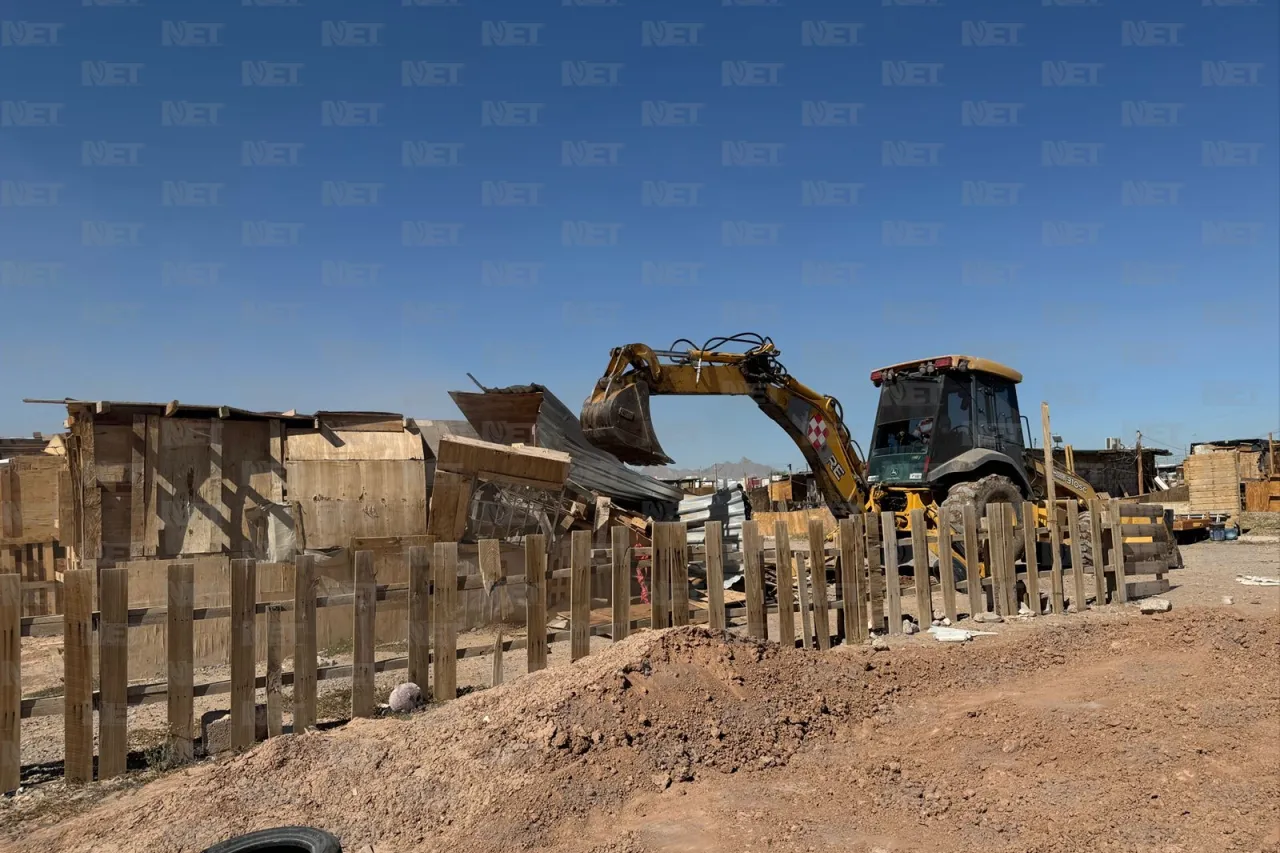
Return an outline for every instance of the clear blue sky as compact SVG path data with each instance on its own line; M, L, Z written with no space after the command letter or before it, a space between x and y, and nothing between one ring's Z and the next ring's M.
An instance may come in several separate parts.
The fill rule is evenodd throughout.
M543 382L574 407L589 391L614 345L751 331L772 335L793 375L842 399L852 432L865 442L874 412L873 367L907 358L959 350L1007 361L1024 372L1023 410L1049 399L1056 431L1080 447L1136 432L1167 445L1280 430L1276 2L909 2L485 0L376 2L11 0L3 6L0 246L0 435L59 428L61 410L21 404L23 396L179 400L275 409L391 409L422 417L458 417L445 392L468 387L467 370L489 385ZM654 408L665 448L685 466L747 456L773 463L800 462L799 452L747 400L658 400Z

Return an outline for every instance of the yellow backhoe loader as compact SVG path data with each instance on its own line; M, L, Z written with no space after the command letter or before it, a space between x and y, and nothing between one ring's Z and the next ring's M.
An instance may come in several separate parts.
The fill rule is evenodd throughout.
M661 351L636 343L612 350L609 365L584 404L580 418L588 441L630 464L653 465L673 462L662 449L651 425L650 395L747 395L792 438L810 465L824 500L836 518L864 512L894 511L898 530L909 531L911 510L924 509L930 528L945 518L959 534L964 505L973 505L980 518L989 502L1009 503L1021 527L1023 501L1043 499L1045 480L1044 460L1031 448L1029 423L1019 412L1016 390L1022 374L994 361L970 356L951 355L895 364L870 373L881 394L866 463L845 422L839 401L806 386L788 374L771 339L752 333L711 339L699 347L684 339ZM1054 465L1056 497L1086 502L1097 495L1086 481ZM723 352L719 348L731 344L746 345L744 352ZM1089 526L1088 512L1082 512L1082 528Z

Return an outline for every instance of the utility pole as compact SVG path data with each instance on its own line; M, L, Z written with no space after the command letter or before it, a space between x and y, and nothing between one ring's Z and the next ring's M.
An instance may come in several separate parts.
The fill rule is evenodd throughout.
M1142 445L1142 432L1138 430L1136 435L1137 465L1137 480L1138 496L1144 493L1144 469Z

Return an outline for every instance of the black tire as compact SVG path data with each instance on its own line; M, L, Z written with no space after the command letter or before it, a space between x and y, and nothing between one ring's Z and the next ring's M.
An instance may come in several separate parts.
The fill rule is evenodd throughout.
M951 486L947 496L939 506L940 523L951 524L953 546L959 554L964 555L963 510L965 506L973 506L978 519L983 518L988 503L1006 503L1011 505L1020 531L1022 523L1022 506L1024 497L1014 481L1004 475L992 474L976 480L956 483ZM1014 544L1014 559L1020 558L1025 552L1025 541L1023 536L1016 534ZM957 580L963 580L964 570L956 566Z
M341 844L335 836L316 828L292 826L268 829L236 837L209 847L202 853L341 853Z

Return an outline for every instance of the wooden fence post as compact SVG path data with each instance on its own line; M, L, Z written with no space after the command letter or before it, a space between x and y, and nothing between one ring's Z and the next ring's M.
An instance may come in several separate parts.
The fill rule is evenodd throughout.
M255 692L256 672L255 649L256 593L256 562L251 559L233 559L230 564L231 582L231 642L230 653L231 685L231 742L234 749L243 749L252 746L256 739L256 709Z
M1107 587L1105 571L1106 556L1103 545L1102 524L1103 507L1100 499L1094 498L1089 504L1092 569L1094 577L1096 602L1097 607L1103 606L1107 601Z
M842 582L842 595L844 619L844 641L846 645L861 643L867 639L867 625L865 595L863 587L863 519L860 514L849 518L842 518L839 523L839 539L841 551L840 563Z
M626 526L616 525L611 528L611 591L612 639L615 643L629 636L630 622L631 582L630 565L630 531Z
M885 586L880 545L879 524L874 515L865 517L868 605L870 617L869 623L872 630L879 632L885 631L884 596Z
M577 661L589 654L590 628L590 611L592 532L588 531L572 531L571 538L570 628L570 661Z
M1069 497L1067 506L1068 516L1068 526L1070 538L1070 552L1073 571L1075 606L1078 613L1086 610L1083 556L1083 552L1079 521L1079 509L1077 500Z
M652 529L651 570L650 594L651 600L651 628L658 630L670 627L670 606L671 574L669 554L672 534L669 522L655 522Z
M671 596L672 625L677 626L686 626L690 624L689 591L689 561L686 526L680 522L671 522L668 559L670 568L669 572Z
M981 558L976 510L972 504L964 504L962 511L963 542L966 571L966 588L969 604L970 618L986 612L985 599L983 591L981 571Z
M808 535L810 555L811 576L813 580L813 610L818 648L825 651L830 648L831 637L825 559L825 528L821 518L811 518L808 525Z
M108 568L100 570L99 579L100 600L99 651L100 692L99 715L99 754L98 775L99 781L124 774L127 765L128 607L128 568Z
M21 577L18 573L2 573L0 577L0 793L14 792L20 785L21 759L21 646L20 637L22 606Z
M958 619L955 579L954 561L952 547L952 533L950 521L946 519L939 519L937 531L937 546L939 558L939 576L943 599L943 607L946 618L954 624Z
M64 775L68 783L92 782L93 774L92 625L94 568L64 572L64 757Z
M764 640L768 639L763 579L763 548L757 522L753 520L744 521L742 536L748 636Z
M1016 595L1011 596L1009 589L1009 576L1014 572L1009 560L1008 538L1011 533L1006 504L994 502L986 506L986 516L988 525L988 548L990 556L993 591L997 613L1007 617L1017 614Z
M1110 515L1112 536L1112 549L1113 557L1112 564L1115 580L1115 601L1127 604L1128 596L1123 537L1123 525L1121 503L1118 499L1112 499L1108 510Z
M709 626L712 630L721 631L726 630L726 618L724 600L724 587L722 521L707 521L704 526L705 534L708 607Z
M317 630L314 560L313 555L296 555L295 562L294 618L295 622L293 669L293 731L298 734L315 725L317 713Z
M795 647L795 633L792 556L789 538L789 531L785 519L779 518L775 523L774 529L778 611L779 643L785 647Z
M1037 550L1038 532L1036 505L1029 500L1023 503L1023 528L1024 550L1027 567L1027 591L1028 605L1032 616L1039 616L1043 613L1039 588L1039 575Z
M801 622L801 647L807 650L814 648L814 631L812 601L807 555L803 553L798 553L794 555Z
M408 680L419 687L424 697L429 695L430 644L431 634L431 602L430 548L426 546L410 546L409 551L409 582L407 620L408 658Z
M190 761L193 757L194 658L193 627L194 585L194 563L181 563L168 565L166 627L168 751L170 759L177 762Z
M881 512L881 525L884 556L885 585L888 614L888 634L902 634L901 589L898 568L898 550L895 515L892 511Z
M910 514L912 528L911 533L913 569L914 577L917 617L921 630L925 630L931 625L933 617L932 608L932 595L929 570L929 551L924 509L913 509Z
M267 645L265 687L268 737L278 737L283 734L282 665L283 660L282 637L282 607L278 604L272 604L267 606Z
M365 549L354 553L353 650L351 697L353 717L373 717L375 705L374 697L375 681L374 654L375 628L376 586L373 553Z
M1048 522L1052 552L1050 568L1051 594L1051 605L1053 614L1061 614L1065 612L1063 568L1061 550L1062 543L1061 528L1057 516L1058 510L1056 502L1051 502L1047 504L1048 514Z
M547 633L546 628L547 608L546 585L547 563L546 540L545 534L530 534L525 540L527 655L527 671L531 673L547 667Z
M456 542L437 542L434 546L433 566L434 570L433 601L434 653L433 657L435 684L433 695L437 702L451 701L457 697L456 670L457 623L456 609L458 548ZM545 644L545 621L542 637Z

